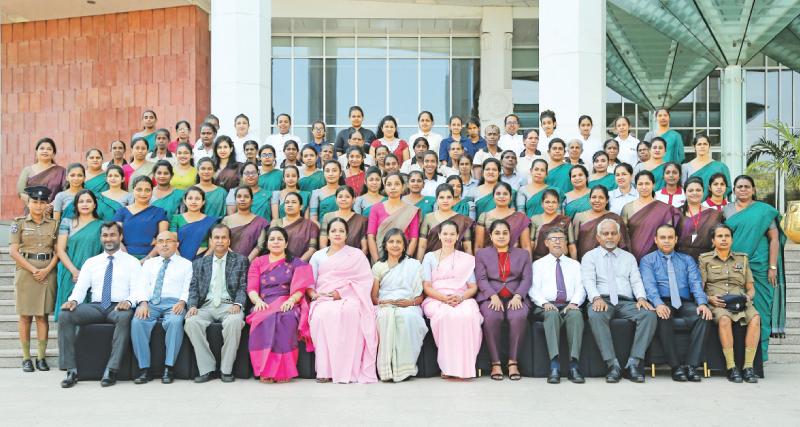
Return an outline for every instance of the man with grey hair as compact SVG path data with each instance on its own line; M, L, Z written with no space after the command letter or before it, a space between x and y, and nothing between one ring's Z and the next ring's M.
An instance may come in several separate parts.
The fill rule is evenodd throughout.
M631 353L624 370L625 377L635 382L644 382L644 375L640 365L656 330L657 318L653 308L647 300L645 291L635 257L630 253L619 248L620 226L615 220L605 219L597 225L597 239L600 245L584 255L581 264L581 276L591 308L588 312L588 321L602 356L608 368L605 382L614 383L619 381L622 374L619 362L616 356L609 326L609 322L613 319L618 318L635 321L636 327Z

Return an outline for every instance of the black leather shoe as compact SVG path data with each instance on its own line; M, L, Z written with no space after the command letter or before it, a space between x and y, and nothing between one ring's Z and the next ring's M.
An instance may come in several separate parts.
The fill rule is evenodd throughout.
M221 381L227 383L231 383L235 381L235 377L231 374L222 374L221 377Z
M547 379L547 383L552 384L556 384L560 383L560 370L557 368L553 368L555 369L551 369L550 373Z
M621 371L619 366L614 365L610 368L609 369L605 378L606 382L609 383L617 383L620 381L621 375Z
M212 379L214 379L214 375L213 371L195 377L194 380L195 383L204 383L209 381Z
M68 369L65 378L62 380L61 385L62 388L69 388L73 386L78 382L77 371L76 369Z
M109 387L115 385L117 380L117 372L107 367L106 369L100 383L101 387Z
M35 372L34 366L32 361L31 359L27 359L22 361L22 368L23 372Z
M165 366L164 372L162 377L161 380L163 384L168 384L172 383L174 379L173 368L169 366Z
M586 383L585 382L585 380L579 369L580 368L575 367L574 368L570 368L568 374L568 379L572 382L578 384Z
M36 364L36 369L40 371L49 371L50 369L45 359L38 359L37 357Z
M736 383L742 383L743 381L742 374L738 367L734 367L730 369L729 368L727 377L729 381Z
M758 382L758 378L754 371L755 370L752 367L748 368L744 368L742 374L743 380L748 383L756 383Z
M696 367L692 366L687 366L686 370L686 374L687 378L690 382L701 382L702 378L702 376Z
M672 367L672 377L673 381L681 382L685 382L689 380L688 379L686 372L683 367L683 366Z
M645 377L643 372L637 365L632 365L624 370L624 374L631 382L641 383L645 382Z
M149 372L149 368L145 368L147 369L141 369L140 372L139 376L134 379L134 383L137 384L144 384L148 383L151 379Z

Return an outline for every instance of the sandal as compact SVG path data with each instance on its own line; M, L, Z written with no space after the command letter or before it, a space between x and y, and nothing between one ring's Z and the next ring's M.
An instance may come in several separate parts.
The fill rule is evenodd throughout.
M318 383L325 383L332 382L332 379L330 378L317 378L316 381Z
M509 369L509 379L513 381L517 381L521 379L521 375L519 372L515 373L510 373L510 367L514 366L514 367L518 366L516 362L512 362L507 365Z
M500 373L495 373L490 375L490 379L497 381L501 381L504 379L503 374L501 369ZM497 362L499 363L492 363L491 366L493 368L502 366L501 363Z

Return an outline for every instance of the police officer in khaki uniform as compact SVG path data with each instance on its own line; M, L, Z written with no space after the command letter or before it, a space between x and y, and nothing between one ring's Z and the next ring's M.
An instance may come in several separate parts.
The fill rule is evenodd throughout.
M714 321L718 324L721 347L726 360L729 381L740 383L744 381L755 384L758 380L752 368L760 336L760 317L752 302L755 292L754 281L747 254L730 251L733 241L731 228L725 224L718 224L711 230L714 251L701 254L698 259L701 275L709 301ZM734 358L732 327L733 321L747 326L744 363L741 372L735 363ZM728 309L722 297L728 295L744 295L746 299L745 309L736 313Z
M58 223L45 214L51 192L46 186L33 186L25 189L28 199L27 207L29 212L27 216L15 218L10 227L10 256L16 261L15 282L16 311L19 316L19 336L23 354L23 372L33 372L34 368L30 354L30 331L32 320L36 318L38 346L36 369L44 371L50 370L45 359L48 336L48 315L53 312L57 286L57 277L55 269L57 262L55 251Z

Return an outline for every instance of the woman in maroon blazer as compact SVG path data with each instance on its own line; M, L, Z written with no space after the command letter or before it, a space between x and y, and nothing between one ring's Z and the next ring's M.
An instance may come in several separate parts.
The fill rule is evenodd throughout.
M532 282L532 268L528 251L511 246L510 225L504 220L495 220L488 229L492 246L477 251L476 256L475 273L479 291L476 297L481 313L484 317L483 332L490 356L492 365L491 376L492 380L502 380L503 376L498 348L500 343L502 322L507 321L509 326L508 371L510 380L517 380L521 378L517 365L517 355L519 346L527 329L527 319L531 306L526 297Z

